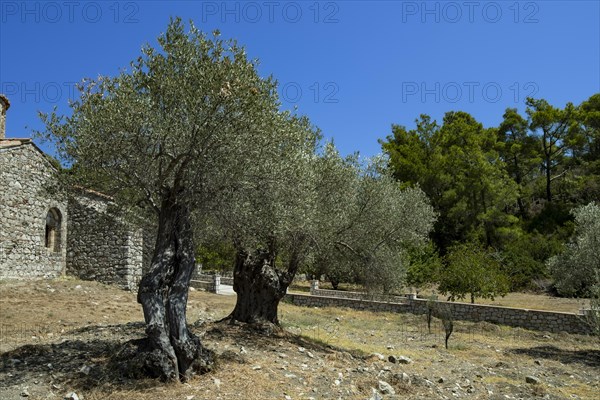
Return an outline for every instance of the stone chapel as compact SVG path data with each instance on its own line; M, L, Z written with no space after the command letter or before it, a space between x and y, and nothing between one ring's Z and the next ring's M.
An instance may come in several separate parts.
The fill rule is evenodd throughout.
M150 261L152 246L152 238L148 231L124 219L109 196L89 190L65 191L57 181L58 164L46 154L29 138L6 138L6 117L10 104L8 98L0 94L0 279L49 278L67 274L88 280L94 280L118 285L124 289L135 290L142 275Z

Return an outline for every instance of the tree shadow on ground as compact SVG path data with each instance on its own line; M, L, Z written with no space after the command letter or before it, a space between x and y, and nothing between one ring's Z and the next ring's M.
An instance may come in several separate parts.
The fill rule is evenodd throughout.
M290 343L309 350L313 350L326 353L330 353L334 350L339 350L332 346L313 339L292 333L277 325L270 324L254 324L242 323L235 321L221 320L210 324L210 328L206 330L205 337L212 341L217 341L227 339L231 339L241 345L246 345L258 348L277 348L280 340L286 341Z
M55 343L27 344L10 351L0 354L0 387L13 387L37 381L48 388L55 387L77 391L88 391L96 389L109 394L116 386L121 390L143 390L165 385L161 380L141 377L139 371L131 371L128 362L133 351L145 337L143 321L125 324L104 326L95 325L79 328L65 333L61 339ZM203 343L209 347L216 342L229 341L250 348L260 348L279 351L281 340L309 350L331 354L333 347L290 333L282 329L266 329L246 324L214 323L198 322L190 325L190 330L202 338ZM216 358L221 367L229 363L246 363L245 359L239 350L221 352Z
M35 379L51 385L68 386L75 390L88 389L116 384L125 389L130 388L152 387L159 383L154 380L148 379L143 381L128 379L114 365L113 356L120 351L125 342L144 336L144 323L129 323L121 325L101 326L90 326L70 331L60 342L48 344L28 344L7 352L0 354L0 386L6 387L25 384Z
M533 358L544 358L558 361L564 364L570 364L577 363L586 365L592 367L600 368L600 350L568 350L562 349L552 346L537 346L539 347L511 349L510 352L522 355L526 355Z

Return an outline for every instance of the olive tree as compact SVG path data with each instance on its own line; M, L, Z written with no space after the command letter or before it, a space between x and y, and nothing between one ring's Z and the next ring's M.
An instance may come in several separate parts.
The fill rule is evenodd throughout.
M403 189L383 168L383 160L377 157L366 164L362 164L355 158L343 160L332 151L325 157L327 177L320 186L318 244L316 257L321 263L320 270L336 280L352 280L363 284L370 290L375 290L387 293L402 286L404 281L408 258L406 251L409 246L424 242L433 225L435 214L423 192L417 188Z
M236 306L227 319L254 324L278 324L278 306L298 270L307 259L313 244L311 238L315 220L315 151L318 141L318 132L312 128L308 120L282 112L277 130L280 141L277 147L263 148L262 155L255 164L247 167L252 178L242 182L230 193L223 193L214 223L232 241L235 251L233 288L237 295Z
M346 264L350 266L348 271L369 285L389 288L403 277L402 244L421 241L427 234L433 222L433 213L422 193L416 189L402 191L392 179L375 172L375 163L366 169L361 169L353 156L343 161L331 143L320 152L318 134L305 118L281 114L282 121L277 124L282 141L280 146L265 150L265 157L253 166L248 166L253 179L241 183L233 192L223 194L215 221L209 225L222 228L231 239L236 249L234 268L234 289L238 295L234 310L226 319L249 323L278 324L278 305L298 270L312 263L327 260L333 265Z
M248 59L243 48L232 41L221 40L217 31L208 37L191 23L188 31L180 20L175 18L158 38L158 47L144 46L139 57L117 75L86 79L79 85L79 98L70 104L71 112L67 117L56 112L41 116L47 128L42 134L55 142L60 156L78 172L71 177L79 184L102 187L118 201L129 209L143 213L156 225L156 245L149 270L139 284L138 301L142 305L147 335L145 368L149 374L171 380L185 379L195 371L205 369L210 360L200 340L191 333L186 324L186 308L189 284L195 264L194 224L196 218L218 206L215 202L223 192L232 191L251 179L249 166L263 162L265 150L280 146L278 125L281 121L275 79L261 77L257 71L257 62Z
M357 154L342 158L332 143L327 143L316 162L318 171L315 187L317 206L315 218L318 222L313 237L315 245L311 263L307 266L307 270L318 278L325 276L332 284L336 290L340 282L351 281L355 279L355 257L340 249L350 227L348 223L352 214L356 214L355 209L357 205L356 199L358 179L360 169Z
M409 247L424 244L435 222L435 214L425 194L418 188L401 188L400 184L382 169L380 160L376 160L361 177L357 199L360 213L353 218L358 222L353 230L358 252L362 255L361 280L367 288L385 293L399 289L404 285L409 261L408 252Z
M548 262L548 267L554 279L554 285L559 293L566 296L590 296L594 290L594 286L600 284L597 280L600 273L600 221L600 205L594 202L577 208L573 211L576 225L575 236L567 246L564 252L551 258Z
M594 281L596 281L591 290L590 308L586 320L591 329L592 334L596 336L600 337L600 270L597 270Z

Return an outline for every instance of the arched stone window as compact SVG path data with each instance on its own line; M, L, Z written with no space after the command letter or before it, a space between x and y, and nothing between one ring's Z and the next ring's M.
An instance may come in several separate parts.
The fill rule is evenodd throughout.
M48 212L46 217L45 234L45 247L54 252L59 252L61 243L60 242L61 225L62 219L60 211L56 208L51 208Z

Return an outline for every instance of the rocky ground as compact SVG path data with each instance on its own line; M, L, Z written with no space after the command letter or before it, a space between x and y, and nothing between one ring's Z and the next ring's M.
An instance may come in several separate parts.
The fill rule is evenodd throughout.
M462 398L485 399L596 399L600 390L600 349L598 340L585 336L527 331L481 323L477 324L456 322L449 349L445 349L439 321L435 321L430 334L422 316L360 312L344 309L312 309L283 304L280 312L283 330L268 333L243 326L216 322L233 308L234 298L194 291L190 295L188 317L195 333L203 337L203 343L219 355L215 370L183 384L166 384L153 380L130 379L114 360L128 340L143 337L144 328L134 294L93 282L70 280L0 283L0 399L208 399L447 399Z

